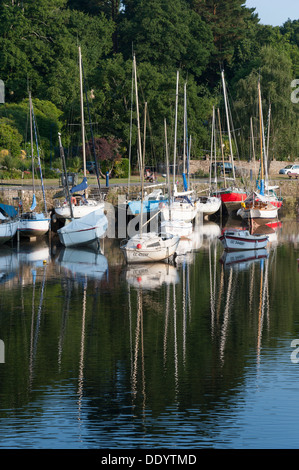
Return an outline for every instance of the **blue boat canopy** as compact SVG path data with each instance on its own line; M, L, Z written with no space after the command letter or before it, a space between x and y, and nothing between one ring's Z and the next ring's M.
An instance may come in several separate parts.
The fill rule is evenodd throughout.
M8 215L6 216L12 217L12 218L17 216L17 211L14 207L14 206L1 203L0 205L0 209L6 213Z
M78 185L77 185L72 188L71 187L70 193L72 193L73 194L74 192L81 191L85 190L88 186L87 179L88 178L84 177L82 182Z

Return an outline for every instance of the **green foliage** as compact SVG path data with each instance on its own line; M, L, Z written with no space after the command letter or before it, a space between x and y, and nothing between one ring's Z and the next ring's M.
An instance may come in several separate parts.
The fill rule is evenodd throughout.
M23 149L29 154L28 88L32 93L42 157L47 163L57 156L57 133L62 132L64 145L69 148L69 158L80 154L78 150L81 145L78 46L81 45L85 93L89 97L85 103L86 133L90 133L87 121L92 120L94 135L99 139L106 139L111 135L121 143L119 154L130 158L133 167L137 160L136 138L137 134L135 97L132 93L132 53L136 53L141 124L143 132L144 106L147 101L146 164L154 166L165 159L164 119L166 118L170 158L173 152L176 71L180 72L177 145L179 156L182 152L183 124L183 87L186 82L188 136L192 138L191 156L196 159L207 153L210 146L212 105L223 106L220 73L223 67L231 92L233 118L240 130L241 157L247 158L249 153L249 119L257 116L256 99L258 75L261 80L265 115L271 101L271 154L277 158L295 157L299 150L298 135L298 106L290 101L291 81L299 77L299 20L288 21L279 28L260 24L254 9L247 8L242 0L110 0L41 0L24 2L0 2L0 49L1 53L0 76L5 83L5 105L0 107L0 149L19 159ZM80 167L79 161L69 160L75 169Z
M21 157L21 150L22 136L14 126L13 120L6 118L0 118L0 150L7 149L11 155L6 158L15 157Z

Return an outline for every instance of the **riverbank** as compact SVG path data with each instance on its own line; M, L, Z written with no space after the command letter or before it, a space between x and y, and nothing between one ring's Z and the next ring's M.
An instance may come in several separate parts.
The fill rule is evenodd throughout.
M283 197L283 214L297 215L299 204L299 179L291 179L284 175L279 175L279 169L285 166L287 162L271 162L269 176L269 184L275 186L277 195ZM33 191L29 180L2 180L0 186L0 202L17 206L20 200L22 202L23 210L29 210L32 200ZM133 176L130 180L129 186L127 179L113 179L109 181L109 187L106 187L106 182L101 179L101 192L105 194L105 201L115 205L118 203L119 196L123 196L130 192L131 195L140 193L141 188L138 176ZM190 186L198 196L207 194L209 186L209 179L207 176L209 165L209 161L192 161L190 165ZM63 191L58 179L44 180L46 204L49 211L52 211L59 200L64 199ZM254 163L250 162L243 162L237 168L242 171L245 186L249 189L254 189L255 186L256 170ZM90 186L90 191L95 198L99 198L99 191L95 175L88 175L88 182ZM37 209L42 211L44 206L42 189L38 188L36 191L36 196L38 203ZM165 183L165 176L158 174L158 184ZM224 184L224 178L218 180L218 188ZM150 193L152 185L146 184L146 191ZM178 188L181 189L180 183Z

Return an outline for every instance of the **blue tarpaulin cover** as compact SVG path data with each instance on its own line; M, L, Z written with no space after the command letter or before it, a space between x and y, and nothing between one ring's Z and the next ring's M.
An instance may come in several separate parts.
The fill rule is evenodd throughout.
M13 217L17 216L17 212L15 208L13 206L9 205L7 205L2 203L1 202L0 207L9 217Z

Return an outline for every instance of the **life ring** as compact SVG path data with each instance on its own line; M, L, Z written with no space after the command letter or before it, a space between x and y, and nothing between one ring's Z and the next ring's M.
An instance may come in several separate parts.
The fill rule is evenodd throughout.
M76 205L77 203L77 201L75 197L71 197L71 204Z

